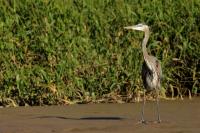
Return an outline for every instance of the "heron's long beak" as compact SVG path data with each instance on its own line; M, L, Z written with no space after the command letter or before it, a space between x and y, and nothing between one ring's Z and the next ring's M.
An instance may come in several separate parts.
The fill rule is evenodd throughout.
M128 27L124 27L124 29L133 29L134 31L135 27L136 26L126 26Z
M141 31L144 31L143 27L136 25L132 26L128 26L123 28L125 29L129 29Z

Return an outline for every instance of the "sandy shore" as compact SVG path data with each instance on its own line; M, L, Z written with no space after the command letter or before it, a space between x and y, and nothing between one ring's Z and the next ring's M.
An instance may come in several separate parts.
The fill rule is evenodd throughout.
M140 120L141 103L121 104L96 104L61 106L35 107L4 108L0 109L0 133L83 133L131 133L135 132L144 133L148 132L149 133L196 133L200 132L200 98L196 98L192 100L163 101L161 101L160 106L161 115L162 123L158 124L152 122L156 120L155 113L155 102L148 102L145 109L145 118L150 122L147 124L141 124L137 122Z

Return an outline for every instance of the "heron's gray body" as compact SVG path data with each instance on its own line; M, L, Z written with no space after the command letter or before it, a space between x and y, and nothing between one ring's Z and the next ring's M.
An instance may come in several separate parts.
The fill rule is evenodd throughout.
M144 88L145 89L148 91L151 91L155 89L160 89L161 79L162 74L161 69L160 62L157 60L158 59L152 56L150 56L152 64L155 64L153 65L152 66L153 69L151 71L150 69L147 65L147 64L144 60L143 64L142 69L142 77Z

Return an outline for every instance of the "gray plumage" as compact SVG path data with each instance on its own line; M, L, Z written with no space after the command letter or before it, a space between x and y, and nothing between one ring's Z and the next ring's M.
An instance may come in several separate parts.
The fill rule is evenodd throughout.
M161 86L161 81L162 73L161 66L159 61L156 57L148 55L147 48L146 50L146 45L148 41L149 37L149 28L147 25L141 24L137 24L139 25L124 27L125 29L129 29L143 31L145 34L145 36L142 43L142 49L144 60L144 62L142 68L142 77L144 88L143 104L142 111L142 117L141 119L142 123L146 123L146 121L144 119L144 114L145 100L146 102L145 95L145 88L148 92L149 91L155 90L157 94L156 100L157 106L157 120L158 118L157 122L159 123L161 122L159 110L159 93Z
M150 59L153 65L150 66L152 66L152 70L148 69L150 68L148 67L146 62L144 60L142 67L142 77L144 88L147 90L160 89L161 79L162 74L161 69L160 63L159 60L158 61L155 57L151 56L150 55Z

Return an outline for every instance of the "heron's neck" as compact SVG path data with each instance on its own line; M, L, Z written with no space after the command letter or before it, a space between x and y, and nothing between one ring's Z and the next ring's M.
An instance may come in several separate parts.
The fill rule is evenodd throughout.
M146 46L149 38L149 30L145 31L145 36L142 43L142 48L144 59L148 67L151 69L151 66L149 61L149 57Z
M149 38L149 31L145 31L145 36L142 43L142 49L144 58L149 56L147 50L146 46Z

